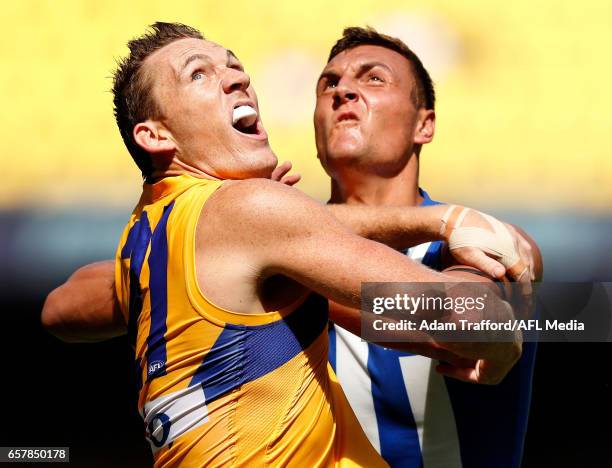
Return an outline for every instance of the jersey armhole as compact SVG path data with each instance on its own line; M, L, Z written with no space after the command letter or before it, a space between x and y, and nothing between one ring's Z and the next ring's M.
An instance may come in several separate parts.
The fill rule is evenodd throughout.
M309 295L309 291L288 305L279 310L265 313L241 313L232 311L219 306L206 297L201 289L197 278L196 259L196 231L205 204L213 193L222 186L222 181L208 186L194 203L189 216L189 222L185 230L184 246L183 250L185 285L189 299L196 312L206 319L220 326L232 325L243 326L249 326L268 325L283 319L303 303Z

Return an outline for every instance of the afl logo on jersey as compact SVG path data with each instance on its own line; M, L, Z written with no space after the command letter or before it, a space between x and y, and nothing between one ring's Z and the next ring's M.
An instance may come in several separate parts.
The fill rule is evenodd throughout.
M154 361L149 364L148 369L148 375L149 377L153 375L158 372L165 367L165 362L163 361Z

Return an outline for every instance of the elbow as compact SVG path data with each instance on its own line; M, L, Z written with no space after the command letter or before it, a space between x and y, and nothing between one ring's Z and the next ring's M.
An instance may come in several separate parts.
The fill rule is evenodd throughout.
M63 321L61 293L61 285L49 294L45 300L41 314L41 324L46 331L65 342L75 342L74 338L70 336Z
M59 310L57 297L58 293L57 294L58 288L49 293L44 303L41 315L41 324L47 331L51 332L60 326L60 314Z

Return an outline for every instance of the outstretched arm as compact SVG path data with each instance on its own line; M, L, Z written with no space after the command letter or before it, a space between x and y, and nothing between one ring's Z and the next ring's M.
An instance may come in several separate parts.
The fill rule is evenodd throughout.
M480 369L478 366L484 364L473 360L463 360L440 344L433 340L423 341L423 335L419 334L414 341L410 341L408 335L405 342L378 343L384 346L430 357L445 362L438 367L439 372L451 377L470 382L478 382ZM490 282L494 279L479 271L459 264L445 249L443 253L442 266L445 274L468 281ZM353 309L330 301L329 306L330 319L343 328L359 336L361 335L361 319ZM532 280L541 281L543 274L543 261L538 245L527 233L517 226L509 227L518 231L524 240L525 245L520 248L527 250L529 255L533 260L533 275ZM505 359L495 362L490 361L485 364L490 367L485 371L490 374L494 373L496 377L489 380L501 380L512 368L518 356L510 356Z
M42 315L42 322L52 333L66 341L99 341L125 333L125 321L118 309L113 287L114 275L114 261L109 261L85 266L79 270L63 285L54 290L48 297ZM418 243L423 239L439 238L440 214L442 209L431 210L427 208L395 208L345 207L336 205L326 208L349 225L351 229L365 236L376 238L393 244L393 238L401 238L402 242ZM475 255L472 248L472 254L492 263L495 269L496 262L479 252ZM427 273L422 281L434 281ZM368 228L367 218L376 220ZM403 233L398 226L403 226L408 234ZM385 229L390 233L384 235ZM314 204L320 209L320 205Z
M118 307L114 287L114 262L110 260L86 265L78 270L62 285L50 293L45 302L41 317L42 324L53 334L64 341L71 342L92 342L105 340L124 334L126 330L126 322Z
M326 207L340 222L360 236L379 242L397 249L402 249L430 241L441 240L448 243L451 254L459 263L476 268L495 278L501 278L505 275L514 280L528 284L534 277L534 257L527 241L519 230L490 216L472 209L451 205L443 205L424 207L380 207L330 204Z
M437 206L424 208L408 207L375 207L331 204L326 206L338 220L358 235L379 242L397 249L404 249L427 241L440 240L450 242L454 258L460 263L474 267L496 278L501 278L505 275L514 280L524 282L527 289L529 281L533 281L537 275L535 268L537 252L533 252L527 235L518 228L508 224L501 223L489 216L474 210L466 210L461 221L457 222L462 210L447 206ZM276 167L270 179L292 186L300 180L300 174L287 175L292 167L290 161ZM472 235L452 234L461 224L470 231ZM496 234L493 239L486 234L492 232ZM456 245L457 236L462 245ZM457 215L453 219L452 212Z
M356 236L341 225L325 208L297 192L262 180L238 182L219 190L209 201L208 219L224 216L235 221L230 226L224 225L215 233L210 224L205 227L209 241L204 241L201 248L210 252L214 244L218 258L226 258L231 254L239 257L247 275L255 274L259 282L278 274L288 277L343 306L346 320L357 324L360 317L358 309L361 298L361 284L367 282L402 282L415 284L415 294L428 294L428 285L420 288L419 283L450 283L458 281L450 276L432 270L381 244ZM476 382L497 383L520 356L520 335L513 342L493 343L439 343L440 357L446 350L464 359L504 360L504 368L488 366L474 378ZM220 303L228 297L221 295L211 300L224 308L231 308L231 303ZM223 267L220 263L215 265L214 271L219 272ZM207 289L212 294L223 287ZM217 280L227 285L221 274ZM423 310L423 319L431 313Z

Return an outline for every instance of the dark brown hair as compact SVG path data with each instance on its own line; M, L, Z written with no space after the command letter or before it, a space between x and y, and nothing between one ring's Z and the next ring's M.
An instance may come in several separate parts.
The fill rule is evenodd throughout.
M343 35L335 44L332 48L329 55L328 62L332 60L335 56L346 50L365 45L374 45L384 47L394 51L402 55L410 62L416 83L417 92L415 98L415 103L417 107L422 107L433 110L435 106L435 94L433 82L429 74L416 54L403 42L399 39L379 33L373 28L350 27L343 30Z
M130 54L119 61L114 75L112 88L115 118L125 145L146 179L151 175L152 164L150 155L135 142L133 135L133 130L135 125L150 118L156 118L161 115L161 111L152 94L150 78L144 73L142 66L147 57L156 51L177 40L185 38L205 39L201 32L187 25L176 23L155 22L145 34L128 42Z

